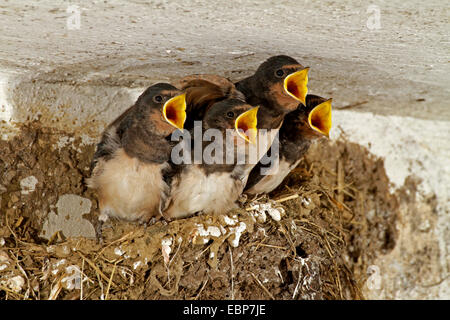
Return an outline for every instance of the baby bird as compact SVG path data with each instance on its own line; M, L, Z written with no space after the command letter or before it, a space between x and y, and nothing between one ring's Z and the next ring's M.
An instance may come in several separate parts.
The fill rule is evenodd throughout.
M182 129L186 118L186 112L185 95L171 84L159 83L150 87L139 97L134 105L128 109L105 130L99 143L92 162L92 175L87 181L88 186L97 190L100 210L100 221L106 221L110 216L130 221L148 222L151 218L160 216L162 207L168 191L168 185L163 179L166 170L170 169L168 162L170 158L171 148L170 142L166 139L174 130Z
M286 114L297 109L299 102L305 105L305 99L307 92L308 73L309 69L304 67L291 57L283 55L279 55L270 58L260 65L254 75L251 76L235 83L236 88L244 94L247 103L261 106L258 115L258 129L279 129Z
M298 108L287 115L279 132L279 166L271 168L268 172L262 173L263 166L260 162L254 167L249 176L245 189L245 193L252 195L272 192L298 164L304 155L308 150L312 142L316 139L324 136L328 137L332 125L331 114L331 107L332 99L327 99L314 95L306 95L306 107L299 105Z
M308 72L310 68L305 68L294 59L288 56L282 55L271 57L261 64L253 75L235 83L236 88L244 94L247 103L261 106L258 115L258 140L255 148L257 161L261 161L265 163L273 161L274 155L269 157L267 152L276 137L286 115L290 112L296 109L299 103L305 104L305 97L307 93Z
M201 90L199 86L190 86L196 90L186 90L186 98L189 118L202 118L201 129L204 134L201 143L201 163L195 162L195 141L194 148L188 146L188 158L190 162L177 165L178 171L172 179L170 196L167 208L163 213L164 217L169 220L189 216L199 212L215 214L222 214L236 207L238 198L242 192L251 169L256 164L249 164L246 160L248 153L247 144L255 142L257 131L257 117L258 107L252 107L242 100L234 98L228 98L222 99L218 93L219 89L213 84L203 86ZM194 126L190 128L190 135L195 137L195 131L200 128ZM211 141L214 136L213 144L206 141Z

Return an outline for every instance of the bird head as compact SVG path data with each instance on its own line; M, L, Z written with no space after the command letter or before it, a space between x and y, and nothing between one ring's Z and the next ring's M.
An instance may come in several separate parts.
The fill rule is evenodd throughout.
M295 110L300 102L305 106L305 100L307 93L308 73L310 68L305 68L294 59L288 56L281 55L272 57L262 63L255 73L253 81L257 82L255 88L264 99L272 103L278 109L286 113Z
M257 114L259 107L253 107L238 99L231 98L218 102L211 106L211 107L204 117L204 126L206 129L211 128L217 129L224 133L228 130L232 130L239 137L250 143L254 144L256 142L257 132Z
M166 136L170 134L177 129L183 129L184 123L186 119L186 109L185 94L180 91L171 85L166 83L158 83L148 88L138 99L136 103L136 110L138 113L138 118L147 123L158 134Z

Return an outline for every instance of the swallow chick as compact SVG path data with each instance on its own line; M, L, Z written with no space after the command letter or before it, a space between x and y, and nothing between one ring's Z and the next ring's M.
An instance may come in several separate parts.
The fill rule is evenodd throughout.
M175 130L182 129L186 118L186 108L185 95L172 85L164 83L157 83L144 91L133 106L128 109L111 124L107 128L103 134L92 161L92 175L87 181L87 185L97 191L100 211L100 220L105 221L110 217L133 221L147 222L153 217L159 217L161 213L161 206L168 192L168 186L163 179L165 172L169 167L168 162L170 158L171 146L167 138Z
M306 107L299 105L298 108L287 115L279 132L279 140L278 165L262 173L263 166L260 162L253 168L249 176L244 192L250 195L255 195L272 192L298 164L304 155L308 150L312 142L321 137L328 137L332 124L331 114L332 108L332 99L327 99L314 95L306 95Z
M279 129L286 114L297 109L299 102L304 105L307 92L308 74L309 68L304 67L291 57L283 55L278 55L270 58L261 64L253 75L235 83L236 88L244 94L247 104L261 106L258 115L258 129Z
M229 98L216 102L209 106L202 119L201 126L202 130L205 134L202 139L202 160L200 164L190 160L190 164L182 164L178 166L179 170L172 180L170 197L167 208L163 214L166 219L170 219L186 217L200 212L204 213L219 214L225 213L237 206L237 201L244 188L246 179L251 169L256 164L250 164L245 160L248 155L247 144L255 142L257 131L257 117L258 107L253 107L239 99ZM210 153L216 160L212 161L204 154L210 146L211 140L205 138L209 129L215 130L215 141L216 151ZM193 101L190 92L186 92L186 101ZM211 88L204 88L209 96L214 96L214 90L211 94ZM194 151L191 145L189 158L193 158ZM233 155L233 161L228 162L226 157ZM195 127L189 130L195 136ZM217 150L223 150L218 157ZM205 101L200 95L196 98ZM241 164L236 160L241 159ZM188 112L188 117L192 116Z

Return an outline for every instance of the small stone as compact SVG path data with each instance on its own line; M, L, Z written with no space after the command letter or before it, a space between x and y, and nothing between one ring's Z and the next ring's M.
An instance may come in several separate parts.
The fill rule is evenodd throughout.
M38 181L35 176L30 176L25 178L20 181L20 185L22 189L21 192L23 195L27 195L35 191L36 183L37 185Z
M7 170L6 175L5 173L3 177L3 181L6 185L10 184L11 180L16 176L16 171L12 170L8 171Z
M11 203L13 203L13 204L18 202L20 198L15 194L12 194L10 198Z

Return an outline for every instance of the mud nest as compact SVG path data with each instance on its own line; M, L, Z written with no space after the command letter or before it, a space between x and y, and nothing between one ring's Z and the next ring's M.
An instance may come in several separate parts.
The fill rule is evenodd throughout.
M0 193L1 197L0 244L0 299L363 299L362 287L367 278L367 266L380 254L388 253L395 245L396 236L397 199L389 191L389 182L384 169L383 161L372 156L365 148L347 141L344 134L335 142L323 140L314 145L300 164L271 195L258 199L242 199L242 208L223 216L202 215L166 223L158 222L148 227L135 224L113 221L103 229L104 243L100 244L94 239L79 237L67 237L62 231L43 237L42 232L43 225L61 195L74 194L91 200L91 210L83 217L96 225L98 214L96 194L85 186L95 145L83 142L81 138L55 129L45 128L36 122L22 127L20 134L9 141L0 141ZM27 190L23 180L34 176L34 189Z

